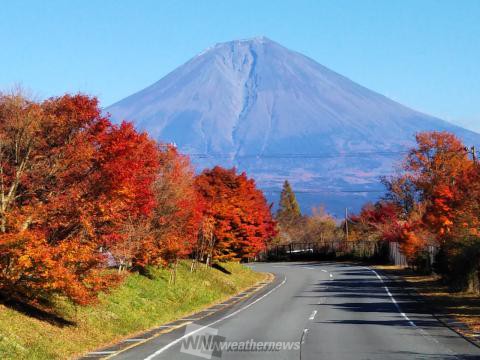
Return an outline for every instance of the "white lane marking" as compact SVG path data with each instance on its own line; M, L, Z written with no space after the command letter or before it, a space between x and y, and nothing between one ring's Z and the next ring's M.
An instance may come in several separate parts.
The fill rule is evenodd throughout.
M432 340L438 344L439 344L439 341L426 332L424 329L420 328L402 311L400 306L395 299L386 285L383 286L383 287L400 314L409 324L410 325L415 328L425 337ZM366 267L362 267L373 272L376 276L381 282L383 284L385 284L383 278L373 269ZM444 345L443 346L454 358L459 359L451 349Z
M315 316L316 316L317 312L315 309L311 314L309 318L309 320L314 320Z
M316 268L312 267L308 267L304 266L301 268L312 270L316 270Z
M274 265L271 267L280 268L287 268L291 266L281 265Z
M301 338L301 344L305 343L305 337L309 330L308 328L305 328L302 333Z
M185 338L186 338L192 335L216 324L231 317L232 317L245 310L266 297L286 283L286 275L283 281L272 289L254 301L235 311L217 320L199 328L195 330L176 339L158 350L144 359L145 360L151 360L166 350L175 345Z
M379 280L380 280L383 285L383 287L393 303L400 314L411 326L416 327L417 327L415 323L402 311L399 305L396 300L391 293L389 289L385 284L384 281L380 275L374 270L367 267L365 267L369 270L374 273Z
M321 269L321 271L327 273L328 271L324 269Z

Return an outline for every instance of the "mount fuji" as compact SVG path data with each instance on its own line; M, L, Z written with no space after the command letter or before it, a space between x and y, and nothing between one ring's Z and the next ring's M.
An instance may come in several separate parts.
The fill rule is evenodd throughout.
M218 164L225 166L235 166L254 178L270 200L277 201L282 181L289 179L304 211L308 212L312 206L324 204L331 213L339 216L347 206L355 212L364 202L381 197L383 189L378 176L391 174L395 166L414 142L414 135L420 131L433 130L453 132L469 145L480 144L480 135L437 118L410 109L358 84L299 53L292 51L264 37L217 44L196 56L152 85L106 108L114 121L128 120L160 141L176 143L180 151L190 155L198 170Z

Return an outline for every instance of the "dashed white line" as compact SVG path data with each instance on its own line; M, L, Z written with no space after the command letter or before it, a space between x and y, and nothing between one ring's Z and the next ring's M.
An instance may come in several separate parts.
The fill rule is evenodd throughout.
M301 338L301 344L305 343L305 337L309 330L308 328L305 328L302 333Z
M217 320L199 328L195 330L176 339L158 350L144 359L145 360L151 360L166 350L180 342L182 340L192 335L216 324L231 317L232 317L245 310L266 297L286 283L286 275L283 281L272 289L263 295L252 302L237 310Z
M324 269L321 269L321 271L327 273L328 271Z
M314 320L315 316L316 316L317 312L315 309L314 312L313 310L310 316L309 315L309 320Z

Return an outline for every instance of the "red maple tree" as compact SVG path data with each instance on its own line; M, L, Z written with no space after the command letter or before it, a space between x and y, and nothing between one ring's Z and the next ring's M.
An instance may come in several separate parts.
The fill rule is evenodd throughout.
M262 192L257 188L253 179L248 179L245 173L237 174L235 169L225 169L218 166L210 170L206 170L196 178L196 184L199 192L205 200L205 217L213 219L214 224L213 229L214 243L214 257L220 260L252 258L265 247L266 242L275 235L275 228L270 209Z

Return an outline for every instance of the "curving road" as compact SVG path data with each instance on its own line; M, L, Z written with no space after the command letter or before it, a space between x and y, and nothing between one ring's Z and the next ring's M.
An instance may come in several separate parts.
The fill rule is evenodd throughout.
M276 277L274 282L247 300L195 322L196 327L180 328L114 356L113 359L145 359L190 360L206 358L219 359L299 359L303 360L342 359L480 359L480 349L441 324L416 302L403 293L400 287L368 268L338 263L264 263L251 265L257 270L275 273ZM232 347L204 351L184 341L201 337L210 327L219 342ZM192 351L198 355L192 355L187 351ZM242 345L250 351L242 350Z

